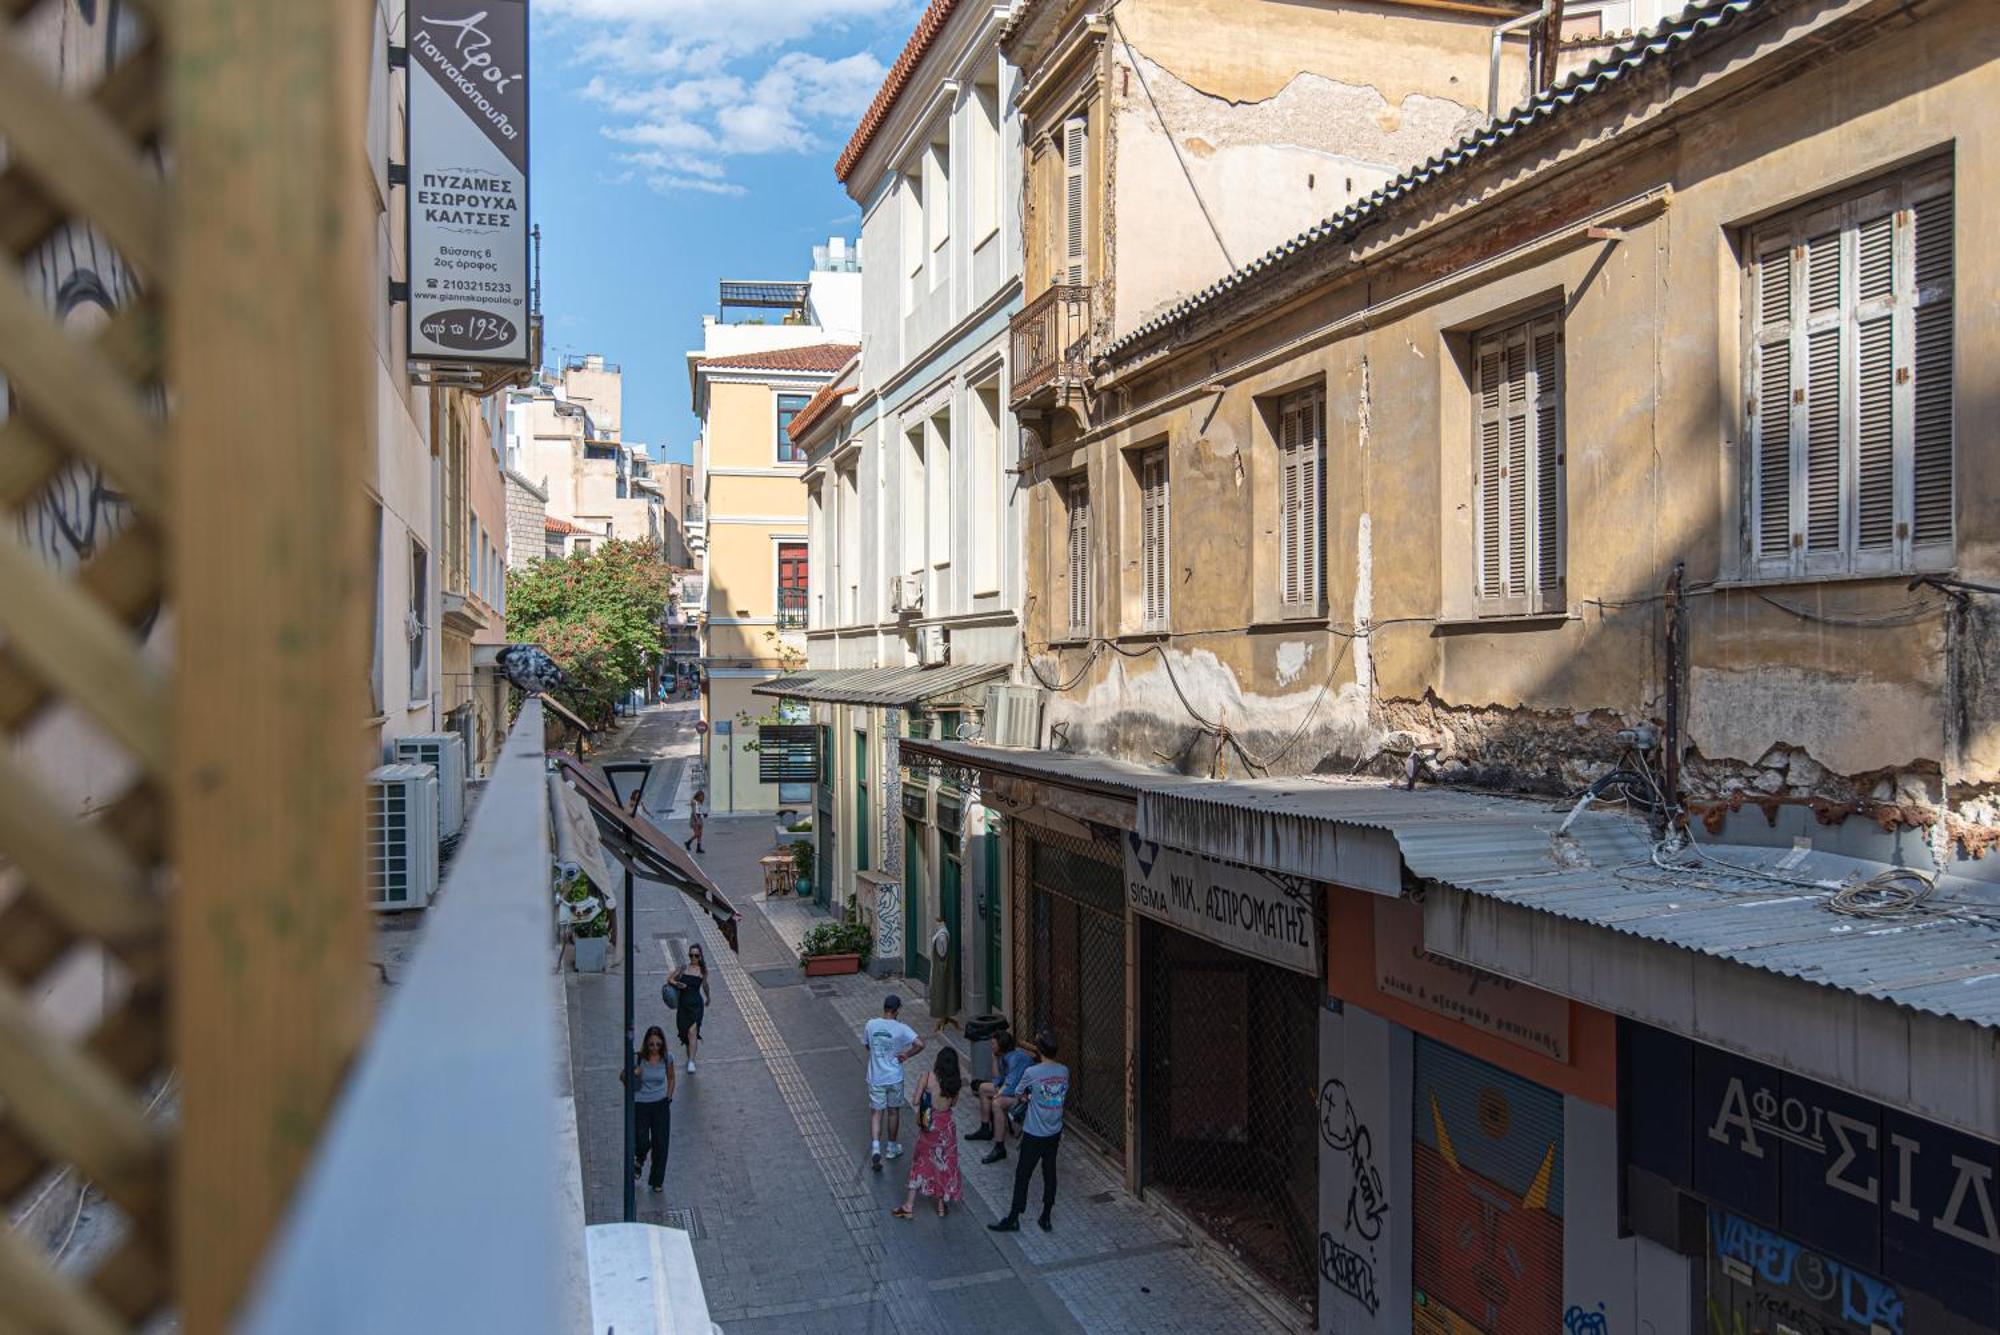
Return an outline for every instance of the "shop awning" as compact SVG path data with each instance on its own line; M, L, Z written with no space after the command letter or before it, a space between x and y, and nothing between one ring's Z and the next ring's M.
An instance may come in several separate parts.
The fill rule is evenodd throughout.
M1953 876L1941 877L1928 905L1888 917L1856 917L1831 908L1834 892L1891 870L1887 864L1823 852L1824 834L1808 849L1709 841L1658 866L1645 822L1622 812L1590 810L1559 834L1568 810L1529 799L1437 788L1408 791L1381 781L1308 778L1209 781L1096 757L914 739L900 743L904 757L1119 796L1134 803L1139 838L1229 861L1392 896L1423 883L1426 950L1795 1071L1987 1137L2000 1140L2000 1089L1990 1079L1991 1052L2000 1023L2000 885Z
M913 667L820 670L793 674L758 684L751 689L755 694L825 703L854 704L887 707L903 707L1002 677L1009 671L1005 664L972 663Z
M737 947L737 925L741 915L683 847L642 815L631 814L620 805L609 785L589 766L564 752L551 752L558 773L588 804L606 838L607 849L622 861L630 861L636 874L674 885L698 900L720 927L732 948Z

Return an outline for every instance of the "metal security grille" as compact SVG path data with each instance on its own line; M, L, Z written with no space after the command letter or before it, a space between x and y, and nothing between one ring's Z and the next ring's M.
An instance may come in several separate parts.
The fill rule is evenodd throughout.
M1561 1328L1563 1275L1563 1162L1561 1095L1436 1041L1416 1039L1413 1087L1413 1330L1419 1335L1536 1335Z
M819 781L819 730L811 725L779 724L762 724L758 731L759 779L766 783L810 783Z
M1049 1029L1061 1044L1061 1059L1071 1068L1072 1080L1066 1112L1066 1126L1076 1125L1116 1150L1125 1145L1126 1035L1124 920L1121 871L1114 848L1099 849L1088 841L1044 830L1018 828L1014 862L1017 876L1017 902L1026 904L1026 931L1016 937L1029 942L1025 964L1027 1032Z
M1315 1256L1318 1210L1316 1081L1319 984L1315 979L1230 952L1154 921L1140 927L1139 1110L1144 1180L1302 1307L1313 1309L1318 1289Z

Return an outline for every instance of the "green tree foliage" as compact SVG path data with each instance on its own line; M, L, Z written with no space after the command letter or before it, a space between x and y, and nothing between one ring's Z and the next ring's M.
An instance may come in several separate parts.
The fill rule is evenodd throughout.
M663 618L672 588L672 575L655 544L612 540L587 554L539 560L507 572L508 637L514 641L540 644L578 685L564 694L565 702L592 723L610 718L616 699L646 682L648 670L663 658Z

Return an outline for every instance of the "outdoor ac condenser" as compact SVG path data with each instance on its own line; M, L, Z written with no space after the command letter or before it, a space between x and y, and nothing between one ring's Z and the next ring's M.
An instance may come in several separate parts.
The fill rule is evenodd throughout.
M407 736L396 739L393 745L395 762L403 764L430 765L436 772L438 809L436 829L440 840L455 839L461 831L464 819L467 771L464 736L456 731Z
M369 908L380 911L425 908L436 889L439 869L438 802L436 771L425 764L391 764L369 772L366 782L366 848Z
M1040 747L1041 692L1035 687L997 684L988 686L982 739L988 744L1015 748L1036 749Z

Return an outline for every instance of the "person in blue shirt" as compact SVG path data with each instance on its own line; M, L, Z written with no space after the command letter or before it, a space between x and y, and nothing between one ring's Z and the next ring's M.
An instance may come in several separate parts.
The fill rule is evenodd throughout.
M1037 1221L1042 1231L1052 1231L1052 1213L1057 1193L1057 1160L1070 1081L1070 1070L1058 1060L1058 1046L1054 1036L1045 1030L1038 1033L1033 1044L1037 1058L1020 1077L1016 1096L1027 1106L1009 1213L988 1228L999 1233L1017 1231L1027 1204L1031 1179L1038 1166L1043 1172L1042 1209Z
M980 1106L980 1126L965 1136L966 1141L994 1141L993 1148L981 1159L982 1164L996 1162L1007 1158L1006 1139L1011 1109L1016 1105L1019 1081L1033 1060L1031 1054L1021 1048L1011 1031L1001 1030L994 1040L1000 1063L998 1083L982 1082L977 1090Z

